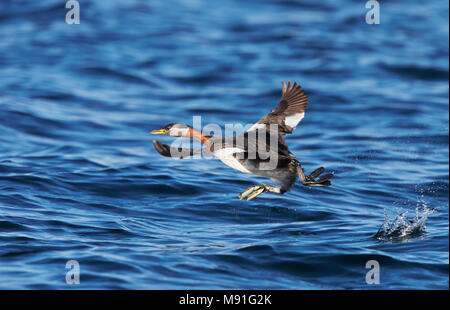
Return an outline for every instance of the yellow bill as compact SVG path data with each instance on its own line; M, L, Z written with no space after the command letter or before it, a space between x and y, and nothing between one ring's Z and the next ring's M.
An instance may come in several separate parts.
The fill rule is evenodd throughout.
M165 134L166 130L164 129L156 129L158 130L153 130L148 133L152 134Z

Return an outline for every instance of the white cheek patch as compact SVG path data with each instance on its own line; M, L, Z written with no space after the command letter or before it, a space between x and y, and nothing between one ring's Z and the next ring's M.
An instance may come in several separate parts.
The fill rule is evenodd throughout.
M185 137L190 136L189 128L172 128L170 131L170 135L175 136L181 136Z
M286 117L284 121L286 125L291 127L294 128L298 125L298 124L304 117L305 113L304 112L302 113L297 113Z

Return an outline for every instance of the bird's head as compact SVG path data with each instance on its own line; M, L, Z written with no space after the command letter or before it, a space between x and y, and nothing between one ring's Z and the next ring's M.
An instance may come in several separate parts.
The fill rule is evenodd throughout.
M185 124L177 123L172 123L167 125L160 129L154 130L151 131L150 134L164 134L169 136L180 137L190 137L191 135L191 127Z

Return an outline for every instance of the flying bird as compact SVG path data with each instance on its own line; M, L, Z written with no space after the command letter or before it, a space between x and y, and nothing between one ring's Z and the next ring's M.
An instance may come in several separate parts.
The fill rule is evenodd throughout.
M230 167L244 173L256 175L270 178L278 187L267 184L256 185L249 188L238 195L239 199L250 200L265 192L270 192L278 194L282 194L290 190L298 177L304 186L331 186L332 173L321 175L325 170L322 166L306 176L299 161L293 156L285 142L284 138L285 134L291 134L298 124L304 117L308 102L308 98L301 86L296 83L291 84L290 80L287 85L282 81L282 96L278 105L266 115L242 134L229 137L217 137L205 135L199 130L185 124L177 123L171 123L162 128L149 132L153 134L162 134L177 137L186 137L198 140L204 146L200 149L174 148L155 140L153 142L155 149L162 155L168 157L183 158L197 154L209 154L214 156Z

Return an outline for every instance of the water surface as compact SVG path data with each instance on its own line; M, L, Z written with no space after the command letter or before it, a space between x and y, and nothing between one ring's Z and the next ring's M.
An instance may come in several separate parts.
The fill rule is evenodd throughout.
M381 24L365 24L365 1L158 1L81 1L81 24L66 25L64 1L44 0L0 2L0 263L0 288L13 289L232 289L448 289L449 168L448 3L440 1L381 2ZM281 80L299 81L311 100L305 118L286 142L308 173L321 165L336 174L331 188L307 188L298 183L284 196L265 194L250 202L239 201L236 196L247 187L269 181L234 171L217 160L171 160L156 154L148 131L172 122L192 123L192 116L201 115L203 124L253 123L277 104L281 93ZM81 284L71 286L65 283L67 261L73 259L80 263ZM380 285L366 285L366 262L370 260L380 262ZM405 213L413 222L400 222L396 217ZM417 220L426 217L419 225L414 224L417 208Z

